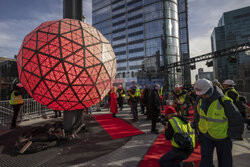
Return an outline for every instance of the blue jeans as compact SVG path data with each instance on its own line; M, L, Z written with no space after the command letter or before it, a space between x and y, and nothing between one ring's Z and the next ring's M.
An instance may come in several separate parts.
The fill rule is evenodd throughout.
M169 150L171 151L168 152L159 159L159 161L160 167L178 167L180 166L180 162L183 160L187 159L190 155L192 153L186 153L182 151Z
M228 138L218 141L213 141L201 134L200 136L201 154L201 158L200 167L214 167L213 162L213 158L214 148L216 148L218 160L218 167L232 167L232 142L230 138Z

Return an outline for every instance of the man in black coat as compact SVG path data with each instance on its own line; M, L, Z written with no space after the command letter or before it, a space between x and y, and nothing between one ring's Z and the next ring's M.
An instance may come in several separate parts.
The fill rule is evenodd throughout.
M159 94L160 86L159 84L155 84L154 87L154 88L151 93L149 104L150 111L152 115L152 121L151 128L151 132L157 134L159 133L157 129L156 128L156 124L160 114L160 98Z

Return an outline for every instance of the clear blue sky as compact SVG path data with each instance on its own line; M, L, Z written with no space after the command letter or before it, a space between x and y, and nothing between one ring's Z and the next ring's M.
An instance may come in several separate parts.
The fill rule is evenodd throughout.
M63 0L0 0L0 57L8 57L13 58L15 54L17 54L22 42L22 41L26 34L27 34L40 24L45 21L59 19L63 17ZM217 26L218 21L224 12L248 6L250 6L250 0L189 0L189 27L190 47L191 57L210 52L211 51L210 40L210 36L213 28ZM83 0L83 12L87 19L87 23L92 24L91 16L91 12L92 8L91 4L92 0ZM202 63L197 65L197 67L207 67ZM193 78L197 71L192 71ZM211 69L204 69L206 70L212 70Z

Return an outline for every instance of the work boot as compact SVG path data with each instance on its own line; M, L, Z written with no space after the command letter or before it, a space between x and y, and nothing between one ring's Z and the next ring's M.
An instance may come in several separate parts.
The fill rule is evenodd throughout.
M181 167L195 167L195 166L194 162L182 162L180 166Z
M151 133L158 134L159 134L159 133L158 129L154 129L156 130L151 130Z

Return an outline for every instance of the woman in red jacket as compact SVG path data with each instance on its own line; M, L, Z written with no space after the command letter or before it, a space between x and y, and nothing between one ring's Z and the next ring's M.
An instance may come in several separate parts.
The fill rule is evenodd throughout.
M110 112L111 112L113 117L116 117L116 115L114 114L118 113L117 100L117 96L115 87L113 87L111 91L110 98L111 96L110 102L111 100L110 107Z

